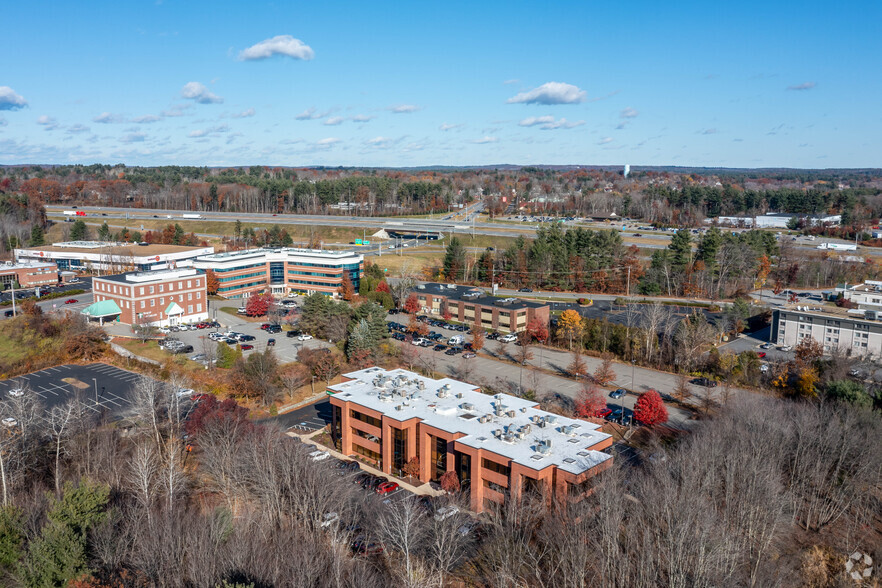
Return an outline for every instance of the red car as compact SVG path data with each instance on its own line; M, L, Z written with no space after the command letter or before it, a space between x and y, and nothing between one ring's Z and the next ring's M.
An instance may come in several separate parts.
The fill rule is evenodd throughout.
M80 302L76 299L72 298L65 301L65 304L72 304Z
M251 350L254 349L254 346L250 344L243 344L240 346L243 351L247 350Z
M270 324L266 323L262 324L261 324L260 328L261 330L265 330L269 328L270 326Z
M382 495L390 493L398 489L399 485L395 482L384 482L377 487L376 492Z
M595 416L597 418L605 418L609 416L612 412L612 409L607 408L600 410L596 411Z
M765 353L767 352L760 352L757 354L759 358L765 358L767 354Z

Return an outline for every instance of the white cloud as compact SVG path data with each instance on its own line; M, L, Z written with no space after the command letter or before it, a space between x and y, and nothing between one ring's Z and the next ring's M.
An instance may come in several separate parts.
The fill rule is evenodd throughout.
M93 118L92 121L98 123L107 124L122 123L126 121L122 115L114 114L108 112L104 112L99 115Z
M484 136L484 137L470 141L474 144L481 144L496 143L499 139L496 137L488 136Z
M192 105L190 104L178 104L180 105L175 105L171 108L160 113L162 117L179 117L187 115L184 111L189 109Z
M59 125L56 119L47 115L41 115L37 120L37 124L44 126L44 130L48 131L53 130L59 127Z
M223 98L220 97L210 92L206 86L199 82L189 82L181 89L181 96L186 99L191 99L200 104L212 104L223 103Z
M393 139L387 137L380 136L367 140L366 143L371 146L377 148L387 148L391 146L393 142Z
M289 35L280 35L262 41L240 52L238 58L242 61L267 59L275 55L287 56L294 59L305 60L310 60L314 57L314 53L313 49L299 40Z
M344 121L343 117L335 116L336 117L331 117L325 120L323 124L327 126L335 126L339 125Z
M132 122L139 124L147 124L157 122L163 119L159 116L153 115L146 115L132 119Z
M77 134L87 132L89 132L90 128L80 124L73 124L65 131L70 134Z
M635 118L640 114L637 110L630 107L627 107L620 112L620 118L625 119L631 119Z
M805 82L800 84L788 86L786 90L793 91L801 91L810 90L816 87L816 82Z
M246 118L255 116L255 108L250 108L238 113L234 113L229 116L232 118Z
M390 111L397 114L400 113L412 113L421 110L420 106L409 104L400 104L389 107Z
M528 91L522 92L507 100L507 103L541 104L546 105L569 104L577 104L585 101L587 93L576 86L565 83L555 82L548 82L538 87Z
M329 137L318 140L315 144L316 148L321 148L328 149L341 142L341 139L334 137Z
M597 144L600 145L604 145L610 143L614 140L612 137L605 137L599 140Z
M143 142L146 138L146 134L142 133L129 133L120 138L120 142L125 143L130 143Z
M518 79L510 79L503 81L503 84L506 85L510 85L519 83L521 81Z
M519 126L530 127L539 125L542 130L569 129L585 124L585 120L575 121L568 121L565 117L557 120L551 115L525 118L519 122Z
M360 114L352 117L352 121L357 122L368 122L374 119L375 117L371 115L366 115Z
M462 127L465 125L461 123L457 124L451 124L444 122L446 123L442 123L439 127L439 130L443 131L447 131Z
M219 125L213 127L197 130L191 131L188 135L188 137L195 138L199 138L218 134L228 132L230 128L226 125Z
M299 114L294 118L297 120L313 120L322 117L323 115L318 113L314 107L310 107Z
M16 110L24 108L28 105L27 101L20 95L15 92L10 86L0 86L0 110Z

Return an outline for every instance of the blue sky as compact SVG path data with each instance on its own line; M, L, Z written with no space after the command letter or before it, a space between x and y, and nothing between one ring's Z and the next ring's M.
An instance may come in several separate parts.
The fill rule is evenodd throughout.
M633 1L628 3L600 2L224 2L131 0L124 2L16 2L3 7L4 49L0 54L0 164L121 162L131 165L311 165L386 166L516 164L609 164L750 167L882 167L882 78L878 62L882 47L878 26L882 12L879 2L745 1L738 3Z

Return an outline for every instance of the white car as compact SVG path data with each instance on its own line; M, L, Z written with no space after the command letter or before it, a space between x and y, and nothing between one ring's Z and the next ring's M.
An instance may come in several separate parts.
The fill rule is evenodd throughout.
M2 421L3 426L8 427L14 427L18 425L18 421L14 418L12 417L9 417L2 419L1 423Z
M324 515L320 526L323 528L327 528L336 522L340 520L338 513L334 512L329 512Z
M308 454L312 461L321 461L329 458L330 454L326 451L318 450Z
M182 398L189 397L193 395L195 391L192 389L179 389L176 393L176 394L178 398Z
M298 340L301 341L305 341L313 339L313 337L311 335L307 334L302 334L298 336Z
M769 370L769 365L767 364L761 364L760 369L761 373L767 373Z
M499 341L506 343L511 342L513 342L517 340L517 336L513 334L508 334L499 338Z
M783 352L788 352L792 350L792 346L788 345L782 345L784 346L780 346L778 349Z
M20 397L24 395L24 391L23 388L13 388L15 389L10 389L8 392L9 395L15 397Z
M454 506L446 506L441 508L437 511L434 516L435 520L442 521L457 514L459 511L458 507Z
M412 339L411 344L415 346L420 346L424 345L424 342L428 340L421 338L416 338L418 339Z

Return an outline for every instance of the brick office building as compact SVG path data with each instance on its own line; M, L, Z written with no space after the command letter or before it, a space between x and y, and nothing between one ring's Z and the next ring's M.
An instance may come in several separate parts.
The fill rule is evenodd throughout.
M7 289L16 283L22 288L31 288L39 286L56 285L60 281L58 270L54 263L27 262L21 262L19 263L7 263L0 266L0 284L2 284L2 289Z
M486 329L504 332L517 332L526 330L527 324L535 318L548 325L551 310L547 304L512 298L501 299L486 294L482 291L469 286L449 285L434 283L419 285L415 292L422 312L443 316L445 310L450 313L453 320L468 324L475 324L476 316L480 316L482 326Z
M289 248L248 250L202 256L193 262L196 268L204 270L212 269L218 278L219 286L218 294L227 298L246 298L255 293L265 291L277 296L284 296L291 292L308 294L316 292L336 295L343 282L344 273L348 275L356 292L364 269L363 255L350 251L336 251Z
M102 321L113 320L126 324L148 324L163 326L193 323L208 319L206 276L192 268L181 269L146 272L134 272L93 278L94 303L83 310L83 314Z
M332 432L345 455L353 454L375 465L385 473L398 475L410 458L419 457L421 482L438 481L445 472L455 472L461 483L469 486L471 510L480 512L513 496L518 497L525 491L535 491L556 499L579 498L591 490L592 477L611 465L612 456L604 451L612 445L612 436L599 431L599 426L585 421L570 419L539 410L537 403L509 395L486 396L473 385L450 379L433 380L402 369L390 370L376 367L345 374L345 382L328 387L332 409Z

